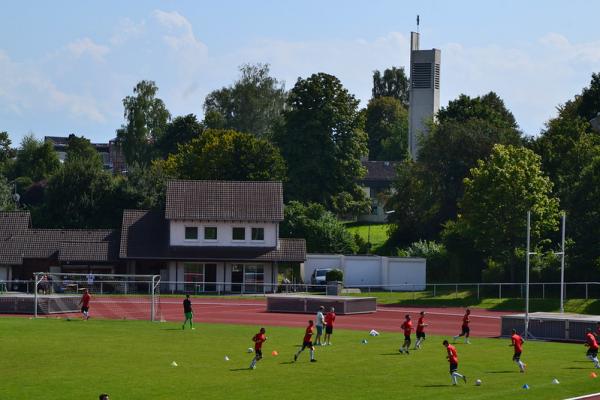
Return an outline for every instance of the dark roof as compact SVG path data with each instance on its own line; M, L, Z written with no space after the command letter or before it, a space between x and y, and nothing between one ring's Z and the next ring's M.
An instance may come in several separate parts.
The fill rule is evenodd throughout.
M108 262L118 260L118 231L104 229L94 230L60 229L33 229L29 228L30 217L28 212L11 212L15 215L4 215L10 213L0 213L0 264L21 265L24 258L44 259L53 258L67 262Z
M165 218L169 220L174 219L183 220L228 221L283 221L283 191L281 182L225 181L192 181L178 180L168 182L167 189Z
M279 239L279 248L249 247L200 246L196 247L188 246L169 246L169 224L161 212L155 211L131 210L124 210L121 236L121 243L119 257L125 259L154 259L187 260L255 261L300 262L306 260L306 245L304 239Z
M362 164L367 169L367 173L360 181L367 182L393 182L396 177L396 168L398 164L397 162L389 161L363 161Z

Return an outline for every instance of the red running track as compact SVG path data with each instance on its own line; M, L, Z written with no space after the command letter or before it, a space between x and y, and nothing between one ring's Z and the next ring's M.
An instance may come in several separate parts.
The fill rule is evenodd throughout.
M192 298L195 322L275 326L303 327L312 316L307 314L279 313L266 313L266 300L260 299ZM442 335L454 335L460 332L464 308L416 308L380 305L375 313L367 314L341 315L336 318L336 328L371 331L370 330L401 332L400 326L407 312L416 321L421 310L426 311L427 333ZM93 299L90 305L90 314L92 318L127 319L149 319L150 309L147 299L121 296L110 298L105 297ZM476 309L472 309L471 318L471 335L478 337L498 337L500 332L501 315L509 313ZM170 322L182 321L183 314L182 307L182 298L161 298L160 311L163 319ZM78 314L60 314L60 317L74 317Z

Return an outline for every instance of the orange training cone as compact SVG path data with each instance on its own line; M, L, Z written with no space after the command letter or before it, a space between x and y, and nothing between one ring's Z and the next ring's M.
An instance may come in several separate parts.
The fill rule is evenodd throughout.
M278 356L278 352L274 350L272 352L272 356Z
M591 372L590 375L591 378L597 378L597 374L595 372Z

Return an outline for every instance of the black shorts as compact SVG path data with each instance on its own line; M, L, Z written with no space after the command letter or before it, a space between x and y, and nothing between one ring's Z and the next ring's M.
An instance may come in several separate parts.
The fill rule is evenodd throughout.
M458 364L456 363L450 363L449 370L450 373L452 373L458 370Z
M462 328L462 332L463 336L465 334L469 334L470 332L470 328L467 326L463 326Z
M256 356L261 357L262 357L262 349L257 349L255 350Z
M598 353L598 349L588 349L586 355L588 356L597 357Z
M513 356L513 361L520 361L521 352L515 352Z
M333 326L331 325L327 325L325 329L326 334L332 334L333 330Z
M411 337L409 333L409 335L406 334L404 335L405 341L409 341L409 342L411 341Z
M425 339L425 332L416 332L416 338L419 339Z
M87 312L89 311L89 307L87 306L82 306L81 309L82 314L83 312Z
M307 348L313 348L313 344L312 341L307 341L309 342L303 342L302 349L309 347Z

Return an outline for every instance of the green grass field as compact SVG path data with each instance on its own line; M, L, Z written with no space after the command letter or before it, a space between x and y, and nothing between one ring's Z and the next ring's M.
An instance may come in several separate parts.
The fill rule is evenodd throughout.
M265 358L254 371L248 370L252 355L246 353L257 327L246 326L197 324L195 331L181 331L179 324L124 321L77 320L2 318L0 322L0 360L1 382L0 399L96 399L100 392L109 392L112 400L157 399L303 399L316 397L331 399L389 399L393 396L404 399L562 399L571 396L600 391L600 380L588 377L593 370L582 345L557 343L529 342L525 344L523 359L528 365L528 373L520 374L511 359L512 351L506 339L474 339L471 345L458 344L460 371L469 377L468 385L451 386L441 337L429 337L421 350L403 356L397 352L401 339L400 334L382 332L380 337L368 337L365 332L339 330L334 334L332 347L316 347L317 363L310 363L306 351L295 364L290 362L304 331L300 328L267 328L268 341L265 345ZM484 384L478 387L473 384L478 377ZM560 385L551 385L553 377L559 379ZM520 388L525 383L530 384L530 391ZM269 355L273 349L280 353L277 357ZM368 338L368 344L360 344L363 338ZM179 367L171 367L171 361L176 361Z
M359 224L353 223L351 224L347 224L347 229L352 235L357 234L363 239L368 242L370 237L371 247L371 251L376 254L378 250L383 248L389 236L388 231L391 224ZM370 227L370 236L369 233L369 225Z

